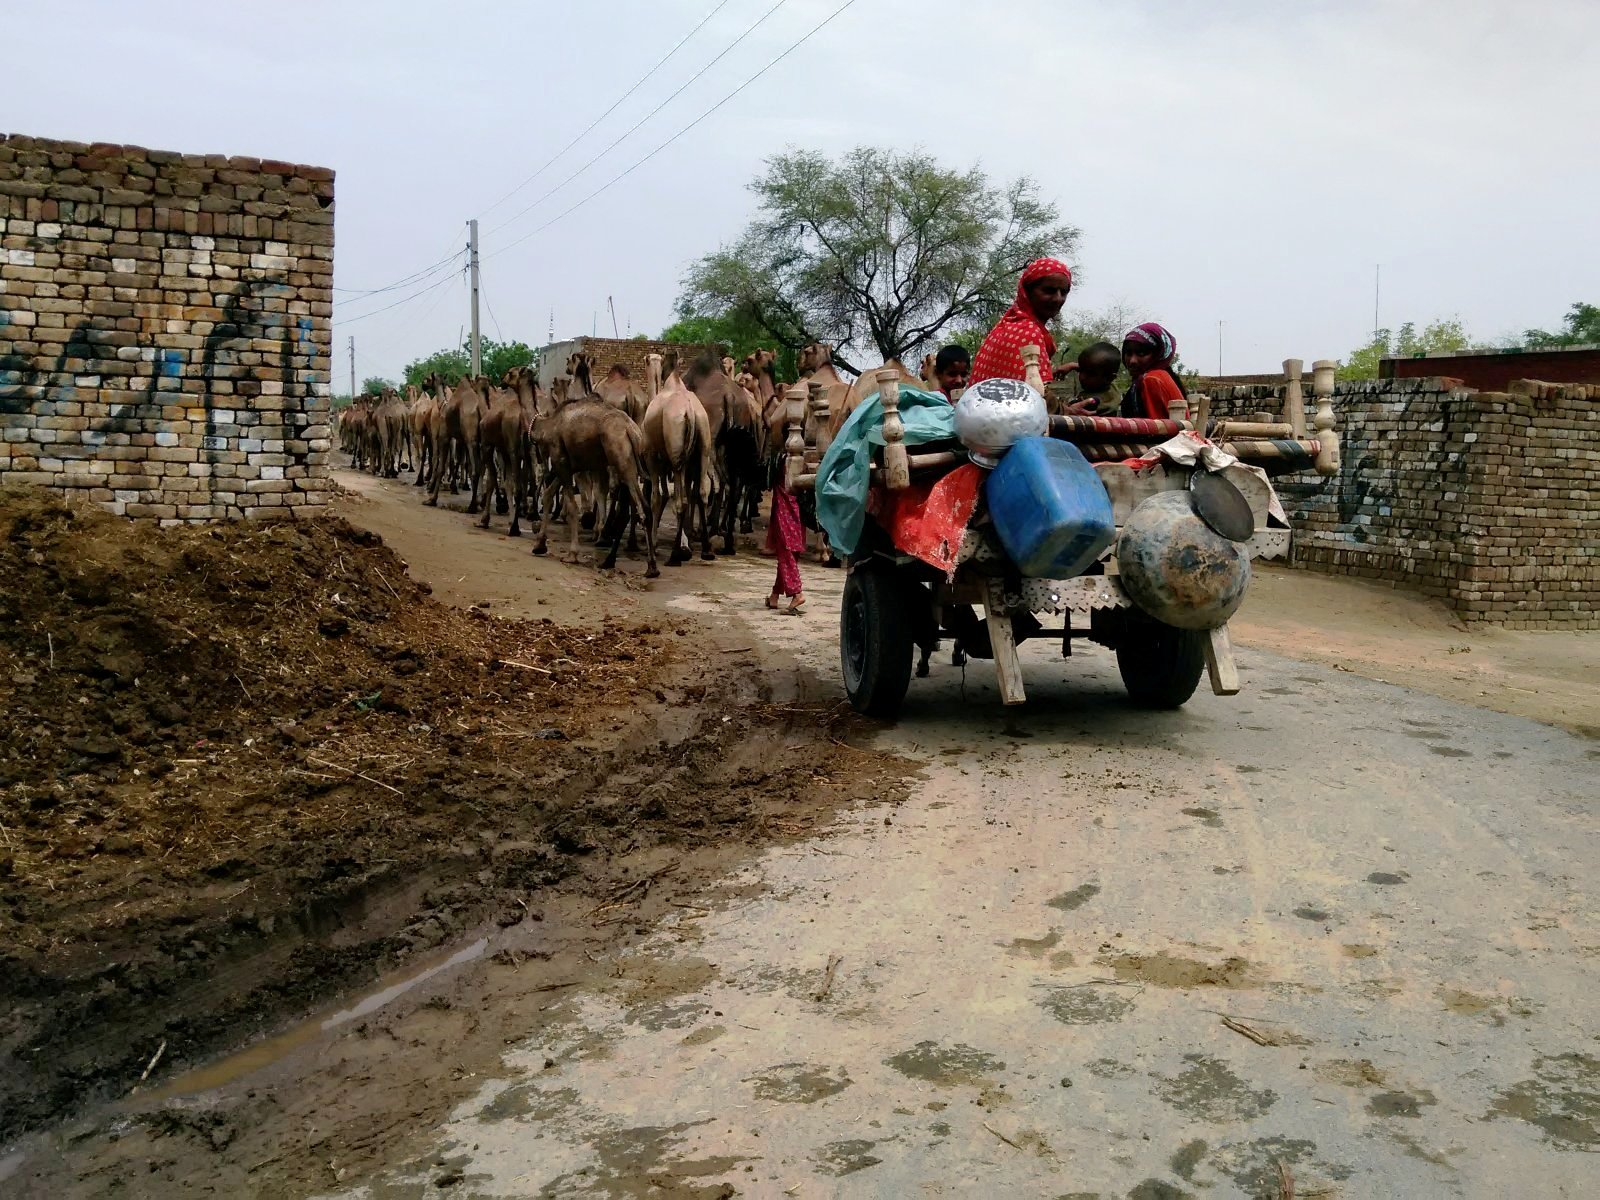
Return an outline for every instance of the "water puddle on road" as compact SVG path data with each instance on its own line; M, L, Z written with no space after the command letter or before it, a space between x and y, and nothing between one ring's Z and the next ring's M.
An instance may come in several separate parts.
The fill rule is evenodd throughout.
M272 1065L318 1037L352 1021L369 1016L430 979L483 956L489 944L487 938L481 938L436 961L380 980L380 985L362 995L352 1004L308 1018L282 1033L263 1040L216 1061L185 1072L150 1094L150 1099L158 1101L210 1091L236 1081Z

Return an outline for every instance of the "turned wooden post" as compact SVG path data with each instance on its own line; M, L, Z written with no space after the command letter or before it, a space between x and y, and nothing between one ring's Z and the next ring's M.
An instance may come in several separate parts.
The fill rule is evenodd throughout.
M661 383L661 371L663 360L659 353L649 353L646 358L647 368L647 387L648 399L653 399L660 389Z
M785 486L791 491L795 489L798 480L805 472L805 457L806 445L804 431L806 400L806 387L802 382L789 386L785 393L787 433L785 448L786 455Z
M900 376L897 368L885 367L876 373L880 398L883 407L884 469L885 482L891 490L902 490L910 485L910 477L908 454L904 442L904 424L899 412L899 396Z
M820 454L825 452L831 444L831 408L828 395L828 385L818 382L810 382L808 405L809 411L808 426L811 430L814 444Z
M1046 387L1042 373L1040 348L1035 345L1024 345L1020 352L1024 363L1025 375L1025 382L1044 396Z
M1283 367L1286 378L1283 416L1291 428L1293 438L1298 439L1304 438L1306 428L1302 386L1303 362L1298 359L1284 360Z
M1316 405L1314 423L1319 448L1315 461L1316 472L1324 476L1337 475L1341 466L1340 447L1338 437L1334 430L1333 399L1337 363L1332 360L1318 360L1313 365L1313 393Z

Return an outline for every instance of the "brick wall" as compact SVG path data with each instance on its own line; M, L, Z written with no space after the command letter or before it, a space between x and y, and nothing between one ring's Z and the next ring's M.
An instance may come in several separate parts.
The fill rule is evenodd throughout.
M1338 476L1292 475L1275 481L1295 527L1293 565L1329 572L1406 583L1445 601L1466 621L1492 621L1513 628L1600 628L1600 387L1516 382L1510 392L1476 392L1437 378L1339 383L1333 404L1342 445L1342 468ZM1255 411L1282 412L1281 387L1243 387L1212 392L1213 416L1238 416ZM1306 386L1308 421L1315 408Z
M1432 356L1420 358L1383 359L1378 366L1382 378L1446 377L1458 380L1462 385L1480 390L1507 390L1513 381L1532 379L1561 383L1600 384L1600 348L1592 346Z
M273 161L0 135L0 481L47 484L130 516L173 522L289 513L326 504L334 172Z
M600 383L614 364L620 363L628 368L631 378L644 385L647 377L646 357L651 353L665 354L670 350L677 350L681 361L690 362L708 347L637 339L612 339L593 337L581 337L546 346L540 352L539 385L547 391L555 379L566 375L567 362L573 353L586 351L593 355L596 383Z

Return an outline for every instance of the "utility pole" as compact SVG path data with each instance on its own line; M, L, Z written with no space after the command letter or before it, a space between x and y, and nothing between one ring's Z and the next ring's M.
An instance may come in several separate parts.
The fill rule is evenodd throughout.
M1375 273L1374 313L1373 332L1373 338L1374 344L1378 339L1380 327L1379 306L1379 301L1381 290L1381 264L1375 264Z
M348 340L349 365L350 377L350 394L353 402L356 394L356 375L354 345L354 338L352 334Z
M614 337L620 338L615 310L614 301L612 297L608 295L608 304L613 324Z
M471 219L469 223L469 247L471 302L471 323L470 366L471 374L475 378L481 374L481 351L479 317L479 300L480 294L478 228L478 219Z
M1217 374L1220 378L1223 374L1223 329L1224 321L1219 319L1217 324L1218 326L1218 356Z

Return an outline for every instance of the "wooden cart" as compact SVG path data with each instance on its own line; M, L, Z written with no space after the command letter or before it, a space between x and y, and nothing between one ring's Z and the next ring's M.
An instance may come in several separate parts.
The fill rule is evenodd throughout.
M1016 706L1026 699L1016 639L1057 638L1068 658L1075 639L1087 639L1115 650L1121 678L1135 704L1172 709L1188 701L1205 671L1215 694L1234 695L1240 687L1226 624L1208 629L1184 629L1156 620L1137 607L1119 577L1116 541L1083 574L1071 579L1022 578L979 509L947 574L903 550L869 514L861 542L849 559L841 609L840 654L845 691L858 712L891 719L898 711L909 686L916 649L922 651L916 674L927 675L930 653L940 638L960 638L968 654L993 657L1003 703ZM1165 460L1137 469L1124 464L1196 425L1239 462L1219 472L1249 505L1253 531L1244 547L1250 558L1282 558L1289 552L1290 533L1269 481L1243 465L1259 466L1268 475L1313 469L1327 476L1338 471L1339 450L1331 409L1334 363L1314 364L1315 429L1308 437L1298 360L1289 361L1284 417L1207 423L1205 397L1196 397L1196 422L1087 417L1052 417L1050 435L1077 444L1106 486L1118 533L1137 507L1158 493L1188 489L1193 469ZM884 445L872 464L872 485L895 491L940 477L968 460L957 444L907 448L899 408L900 373L890 367L876 373L883 410ZM801 383L787 391L786 481L791 489L812 489L828 440L827 389ZM1028 383L1043 393L1037 347L1024 347ZM977 624L972 605L982 605L985 617Z

